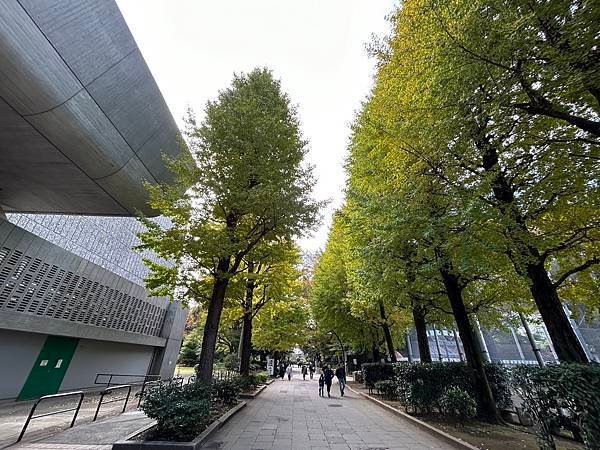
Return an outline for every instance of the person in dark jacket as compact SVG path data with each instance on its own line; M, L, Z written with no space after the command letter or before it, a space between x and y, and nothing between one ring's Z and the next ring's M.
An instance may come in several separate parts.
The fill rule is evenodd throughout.
M324 396L324 385L325 383L323 374L321 374L319 380L318 379L319 389L319 396L322 397Z
M341 366L337 368L335 372L335 376L337 377L340 390L342 398L344 396L344 392L346 384L346 378L345 367Z
M301 372L303 376L303 380L306 380L306 376L308 372L306 365L303 365L301 371Z
M327 391L328 397L331 397L330 392L332 382L334 375L334 374L333 370L326 365L323 370L324 382L327 387Z

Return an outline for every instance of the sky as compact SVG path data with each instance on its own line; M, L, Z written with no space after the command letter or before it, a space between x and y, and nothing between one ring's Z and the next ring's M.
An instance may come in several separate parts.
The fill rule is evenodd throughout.
M297 106L303 134L309 142L308 162L314 166L317 183L314 193L316 199L330 201L322 212L323 220L317 232L298 241L303 250L312 252L324 247L333 211L342 204L345 181L344 165L350 133L350 125L372 85L375 61L367 55L365 47L373 35L382 36L388 32L386 17L397 2L393 0L301 0L117 0L118 5L175 119L181 125L186 106L191 106L201 120L206 102L215 98L219 90L228 87L234 73L248 72L257 67L269 67L281 81L283 89Z

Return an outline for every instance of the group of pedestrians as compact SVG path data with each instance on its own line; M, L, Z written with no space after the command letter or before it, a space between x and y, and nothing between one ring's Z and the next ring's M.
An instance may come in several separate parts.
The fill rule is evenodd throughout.
M339 367L334 371L326 365L323 369L323 371L319 379L319 396L324 397L324 387L327 386L327 397L332 397L330 392L334 374L338 381L341 396L344 397L344 392L346 385L346 377L345 368L342 366Z
M331 397L331 386L335 375L338 380L341 395L343 398L346 385L346 372L344 367L340 366L334 371L327 365L325 365L320 376L318 381L319 387L319 396L323 397L325 396L324 392L325 386L327 389L327 397ZM286 374L289 382L292 378L292 374L293 372L292 365L288 363L288 365L280 364L279 369L279 375L283 380ZM309 365L302 365L301 372L305 381L308 374L312 380L315 372L315 366L311 364Z

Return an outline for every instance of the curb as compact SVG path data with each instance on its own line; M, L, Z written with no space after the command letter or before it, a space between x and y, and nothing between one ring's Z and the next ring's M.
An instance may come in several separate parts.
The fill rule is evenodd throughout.
M367 394L355 390L348 386L346 387L356 394L361 396L367 399L394 414L399 416L425 431L446 442L460 449L469 450L481 450L481 449L472 445L441 430L404 412L385 403Z
M246 399L253 399L255 398L263 391L268 387L268 384L264 384L266 385L262 385L259 389L252 393L240 393L239 398Z
M242 401L208 426L205 430L192 441L188 442L154 441L132 441L130 439L154 426L156 422L150 424L131 433L112 445L112 450L167 450L171 449L190 450L195 450L200 448L211 436L214 432L218 431L221 427L247 404L245 401Z

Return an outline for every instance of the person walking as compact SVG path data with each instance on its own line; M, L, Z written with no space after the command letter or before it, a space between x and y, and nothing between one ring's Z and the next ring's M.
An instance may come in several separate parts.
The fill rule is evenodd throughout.
M319 396L322 397L324 396L324 386L325 382L324 381L324 376L322 372L318 381L319 387Z
M341 395L343 398L346 384L346 374L344 366L340 366L336 369L335 374L336 378L337 377Z
M312 381L313 377L315 371L315 368L313 363L312 362L309 366L310 379L311 379Z
M292 366L293 365L289 364L286 370L287 375L288 379L288 381L290 381L292 377Z
M286 368L285 368L284 364L280 364L279 371L279 375L282 380L283 380L286 372Z
M330 396L331 398L330 391L334 374L333 370L326 365L323 370L324 382L327 388L327 392L329 398Z
M303 380L306 380L306 376L308 372L306 365L303 365L301 371L301 372L303 376Z

